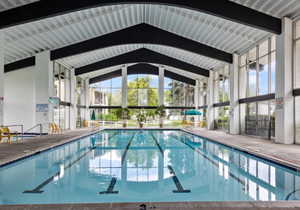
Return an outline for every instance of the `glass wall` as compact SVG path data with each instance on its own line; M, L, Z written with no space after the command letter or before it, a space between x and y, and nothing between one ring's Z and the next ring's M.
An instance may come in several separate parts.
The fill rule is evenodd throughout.
M224 65L222 68L218 69L214 72L214 104L218 104L228 102L230 101L230 97L229 78L230 74L229 69L229 65ZM218 106L214 108L214 112L215 122L214 124L216 129L227 131L229 130L229 113L230 107L228 106Z
M90 90L91 95L90 100L91 98L91 105L98 106L121 106L122 104L122 100L121 102L122 96L122 81L121 77L117 77L119 78L115 78L97 83L91 85L90 87L91 91Z
M139 74L141 75L129 75L128 78L128 106L158 106L158 76L149 75L145 75Z
M229 84L229 65L226 65L219 69L214 72L214 91L215 89L214 96L214 104L218 103L229 102L230 100L229 95L230 97L230 94L229 89L230 91Z
M300 87L300 21L298 21L295 23L294 32L294 89L299 89ZM298 144L300 144L300 96L296 96L295 99L295 142Z
M242 99L266 95L275 94L276 56L276 43L275 36L273 36L254 47L244 54L240 56L239 63L239 97ZM275 134L275 105L273 100L269 101L255 102L240 105L240 125L242 134L258 136L266 138L272 138Z
M146 114L147 121L144 126L147 127L159 127L159 117L155 114L156 108L159 104L159 95L158 90L159 80L158 76L150 75L137 74L128 76L128 103L130 119L127 120L127 127L137 127L137 114L142 113ZM91 106L99 106L99 108L93 109L91 113L95 112L96 120L103 124L101 126L119 127L123 124L121 107L122 103L122 78L118 77L100 82L92 85L90 85L91 101ZM183 116L184 107L194 107L194 92L195 94L194 86L177 81L165 78L165 85L164 89L165 105L167 107L172 107L171 109L166 107L166 116L164 119L164 125L170 127L176 127L183 124L183 119L193 120L189 115L188 117ZM80 116L81 112L77 114Z
M55 96L59 98L60 100L60 104L54 106L54 110L53 121L55 123L63 130L70 129L70 113L71 91L71 81L70 72L71 70L56 62L54 62L54 86Z
M258 136L270 139L270 138L275 137L275 101L271 100L273 101L266 101L241 104L241 111L246 114L244 114L241 125L241 130L242 134L250 135L254 136Z
M256 46L244 54L240 56L239 69L240 78L239 83L240 98L246 98L270 94L275 92L275 74L276 56L275 35L260 44Z
M178 81L167 78L165 78L164 83L164 102L165 106L174 107L194 107L195 105L194 101L195 87L191 85Z
M79 77L76 77L76 98L77 110L76 123L76 127L79 128L83 127L83 122L85 119L85 114L87 110L85 104L85 93L84 95L85 88L85 84L83 79Z

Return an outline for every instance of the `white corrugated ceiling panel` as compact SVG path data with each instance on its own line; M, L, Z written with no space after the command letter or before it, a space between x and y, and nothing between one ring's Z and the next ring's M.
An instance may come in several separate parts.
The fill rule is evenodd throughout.
M186 9L160 5L134 5L118 5L84 10L64 15L46 19L14 27L5 30L6 38L6 52L5 61L8 63L22 59L34 55L38 52L45 50L51 50L86 40L128 27L140 23L147 23L188 38L231 53L245 49L259 40L268 35L269 33L209 15Z
M78 68L87 65L116 56L133 51L138 49L145 48L180 60L194 65L208 70L219 67L225 63L209 58L193 53L182 50L176 48L158 45L142 44L133 44L129 45L124 45L111 47L98 50L78 55L69 57L68 58L60 59L57 61L74 68Z
M26 5L27 4L28 4L39 1L40 0L1 0L0 3L0 12L14 8Z
M234 2L251 8L262 12L279 18L286 17L295 18L299 16L300 14L300 1L298 0L229 0Z

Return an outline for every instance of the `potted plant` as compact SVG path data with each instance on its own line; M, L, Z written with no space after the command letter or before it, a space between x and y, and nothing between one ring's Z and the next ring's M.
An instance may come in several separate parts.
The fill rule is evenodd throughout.
M146 116L145 113L141 111L141 112L138 113L136 117L139 125L139 128L143 128L143 126L147 119L146 120Z
M116 113L118 119L122 119L123 121L123 128L126 128L127 126L127 120L130 120L130 112L128 108L120 108L122 109L118 109Z
M163 120L166 115L165 107L166 106L162 105L160 106L156 109L155 113L159 118L159 124L160 128L163 128Z

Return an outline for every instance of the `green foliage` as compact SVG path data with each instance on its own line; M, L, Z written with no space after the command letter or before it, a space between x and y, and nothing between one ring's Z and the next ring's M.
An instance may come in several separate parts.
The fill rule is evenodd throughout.
M143 110L139 112L136 116L137 120L139 124L144 123L147 121L147 117L145 112Z
M166 115L165 107L166 106L162 105L160 106L155 110L155 114L161 118L164 118Z
M158 93L157 89L150 88L151 78L149 77L145 77L141 78L137 78L133 81L128 83L128 105L131 106L137 106L142 104L138 104L138 98L139 90L145 89L147 91L147 95L145 96L147 101L147 106L156 106L158 103ZM140 96L141 98L141 93Z
M130 110L127 108L119 108L121 109L117 109L116 108L115 113L118 119L126 120L130 120L131 119Z

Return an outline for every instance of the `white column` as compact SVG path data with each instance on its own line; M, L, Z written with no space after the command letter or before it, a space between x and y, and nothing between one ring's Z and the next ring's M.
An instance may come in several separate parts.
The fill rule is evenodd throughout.
M164 78L165 70L163 66L160 66L159 69L159 92L158 90L159 94L159 103L160 107L162 105L164 105Z
M277 50L276 55L276 105L275 140L276 143L287 144L294 144L294 104L292 92L293 92L293 66L292 62L293 50L293 33L292 21L288 18L283 18L282 23L282 34L277 36L276 41L276 46Z
M200 98L199 92L200 86L200 82L201 81L197 80L196 81L194 96L194 101L196 110L200 109L199 108L199 96ZM196 116L195 119L195 126L197 126L197 124L198 124L200 120L200 116Z
M71 105L70 112L70 128L71 130L76 129L76 122L77 110L76 87L76 80L75 71L74 69L70 72L71 88L71 97L70 101Z
M207 107L208 105L207 112L207 125L209 130L213 130L214 128L214 106L213 108L214 100L214 73L212 72L210 72L210 77L208 79L208 102Z
M128 83L127 71L127 67L125 64L122 68L122 108L127 108L128 104L128 98L127 100L128 94L128 86L127 82Z
M4 63L5 65L4 60L4 34L1 30L0 33L0 126L3 125L4 121Z
M203 82L200 82L199 80L199 106L204 106L207 104L204 104L204 91L203 93L204 89L203 86ZM200 121L203 121L203 115L200 116Z
M90 119L90 113L89 109L90 103L90 91L89 84L89 80L88 78L84 80L85 86L84 84L85 100L85 104L86 108L85 115L85 120L89 121Z
M239 86L238 88L239 82L239 69L238 56L237 54L233 54L233 64L230 65L230 79L229 83L230 87L230 131L229 129L230 134L236 135L240 134L240 128L239 121L240 123L239 117L240 119L239 113L240 115L239 108Z
M194 97L195 105L196 109L199 109L199 100L200 94L199 96L200 81L198 80L196 80L195 91Z
M54 95L53 68L53 64L50 59L50 51L46 51L36 55L35 76L35 97L36 101L35 114L35 124L43 124L43 132L48 132L49 128L49 123L53 121L53 111L54 107L49 101L49 97L53 97Z

